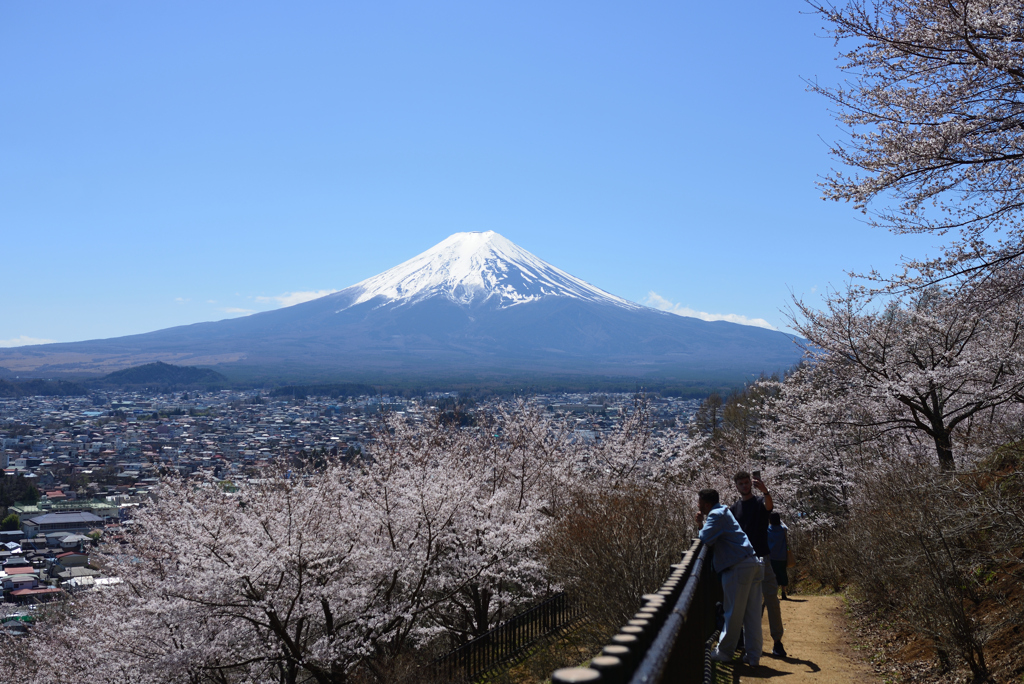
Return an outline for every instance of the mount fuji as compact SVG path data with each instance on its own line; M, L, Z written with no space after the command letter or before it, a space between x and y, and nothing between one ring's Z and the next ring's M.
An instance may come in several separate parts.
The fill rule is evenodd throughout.
M214 367L222 373L287 378L331 377L367 380L401 377L409 379L490 378L538 373L690 380L737 380L786 368L801 357L791 335L722 321L710 322L660 311L612 295L543 261L495 232L457 233L416 257L345 289L308 302L240 318L182 326L126 337L0 350L0 366L27 375L95 374L155 361Z

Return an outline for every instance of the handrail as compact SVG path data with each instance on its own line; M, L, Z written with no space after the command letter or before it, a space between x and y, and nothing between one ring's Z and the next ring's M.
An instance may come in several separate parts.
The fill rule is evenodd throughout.
M630 623L622 628L602 650L602 654L592 660L589 667L557 669L552 676L552 684L577 684L583 682L603 684L649 684L703 682L705 666L705 643L715 629L715 603L721 600L721 584L713 571L708 548L695 539L657 593L644 595L641 609Z
M708 546L702 546L694 562L685 585L672 611L631 679L629 684L650 684L661 681L676 642L683 627L696 593L704 563L708 553Z

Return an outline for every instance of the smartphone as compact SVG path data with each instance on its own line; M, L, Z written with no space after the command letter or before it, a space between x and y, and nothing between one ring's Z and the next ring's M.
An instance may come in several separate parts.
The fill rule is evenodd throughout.
M755 470L752 472L752 476L754 480L760 480L761 478L761 473L759 470Z

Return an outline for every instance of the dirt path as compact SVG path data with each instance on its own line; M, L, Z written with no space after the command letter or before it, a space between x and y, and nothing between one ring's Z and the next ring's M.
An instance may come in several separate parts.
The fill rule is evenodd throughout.
M757 669L738 663L733 667L724 667L719 670L717 682L750 683L776 679L780 684L858 684L879 682L870 667L856 658L842 629L842 600L836 596L797 596L782 603L785 636L783 640L788 654L784 659L769 655L772 645L766 616L763 625L765 651Z

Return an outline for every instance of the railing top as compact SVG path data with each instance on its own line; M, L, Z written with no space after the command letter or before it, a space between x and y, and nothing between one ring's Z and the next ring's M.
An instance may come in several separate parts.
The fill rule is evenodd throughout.
M643 659L630 680L630 684L648 684L661 681L662 675L690 609L708 552L708 547L696 541L684 562L691 565L686 583L665 623L646 652Z
M584 681L638 684L654 684L661 681L689 616L708 557L707 546L695 539L689 549L683 553L682 562L672 565L672 571L658 592L644 595L642 610L646 619L635 621L621 629L602 650L603 655L621 656L622 660L617 666L597 662L586 668L570 668L556 671L552 676L554 684L567 684ZM642 626L636 622L648 623Z

